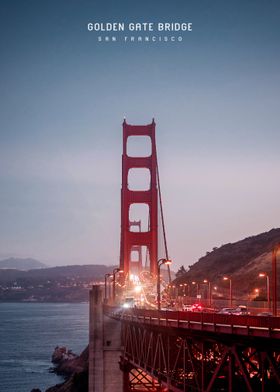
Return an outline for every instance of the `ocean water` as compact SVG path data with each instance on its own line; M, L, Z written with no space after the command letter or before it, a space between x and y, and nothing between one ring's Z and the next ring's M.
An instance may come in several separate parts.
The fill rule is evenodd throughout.
M52 366L51 356L56 345L66 346L76 353L80 353L86 346L88 342L88 313L89 305L86 303L77 304L25 303L0 303L0 392L30 392L32 388L40 388L42 392L47 388L64 380L60 377L48 372L49 368Z

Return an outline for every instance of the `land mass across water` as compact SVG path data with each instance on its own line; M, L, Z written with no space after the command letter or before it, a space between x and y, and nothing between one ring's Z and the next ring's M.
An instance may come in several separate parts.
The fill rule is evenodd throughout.
M266 290L265 279L259 279L259 273L264 273L271 276L271 256L273 248L280 243L280 228L276 228L266 232L245 238L234 243L230 243L214 248L188 268L184 266L177 272L177 277L172 283L178 288L178 295L183 294L179 289L185 284L190 285L188 295L194 296L195 285L190 284L197 281L200 285L200 290L203 295L203 280L211 282L213 288L218 287L213 293L213 297L224 298L228 296L228 282L222 280L225 275L232 280L233 297L246 300L259 299L266 300ZM79 265L41 268L37 261L36 268L27 270L13 268L16 259L10 259L10 265L7 259L1 264L6 267L0 269L0 302L81 302L88 301L88 293L92 284L104 284L104 275L112 272L116 266L94 265ZM204 296L207 297L207 284L205 284ZM20 260L16 260L19 265Z
M72 266L64 266L47 268L33 269L26 271L15 269L0 269L0 302L81 302L88 301L88 292L92 284L104 283L104 275L107 273L112 273L114 266L96 265L74 265Z
M0 260L0 269L15 269L19 270L26 271L33 269L45 268L48 266L47 265L37 260L30 258L19 258L11 257L6 259Z

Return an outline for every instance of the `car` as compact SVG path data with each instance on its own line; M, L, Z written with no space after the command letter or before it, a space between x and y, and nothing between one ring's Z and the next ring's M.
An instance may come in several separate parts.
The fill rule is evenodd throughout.
M236 308L223 308L217 312L220 314L232 314L235 309Z
M237 308L230 314L237 315L250 315L250 312L246 311L248 310L239 309L241 308Z
M267 317L271 317L274 315L270 312L261 312L256 315L258 316Z
M182 308L183 311L192 311L193 309L192 310L192 305L183 305Z
M247 311L247 307L244 305L240 305L235 308L224 308L222 309L217 313L222 314L240 315L248 315L251 313Z
M171 312L176 310L173 308L165 307L161 307L162 312L163 311L166 311Z
M131 308L135 306L135 298L133 297L129 297L125 298L124 302L122 306L124 307L122 308Z
M240 305L236 307L232 314L239 315L250 315L250 311L249 313L246 305Z
M190 310L194 312L195 311L202 311L203 308L201 304L197 303L193 304L191 307L192 309Z
M247 306L245 305L238 305L237 308L239 308L243 311L247 311Z

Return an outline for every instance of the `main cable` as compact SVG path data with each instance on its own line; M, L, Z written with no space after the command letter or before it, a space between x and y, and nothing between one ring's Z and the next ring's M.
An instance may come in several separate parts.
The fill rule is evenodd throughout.
M165 252L165 256L167 260L169 260L169 256L168 251L166 234L164 217L163 212L163 207L161 190L159 174L158 162L157 155L157 151L156 154L156 167L157 181L159 194L160 208L161 222L163 231L163 235ZM171 274L169 265L167 265L169 281L170 284L171 282Z

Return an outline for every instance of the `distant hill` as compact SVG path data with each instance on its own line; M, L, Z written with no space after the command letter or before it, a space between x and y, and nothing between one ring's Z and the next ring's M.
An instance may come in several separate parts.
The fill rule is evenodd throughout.
M265 282L258 277L259 272L267 272L271 277L271 254L272 250L276 244L280 243L280 229L278 228L261 234L249 237L234 243L230 243L223 245L219 248L215 248L202 257L194 264L190 268L187 272L176 279L176 283L181 283L194 281L201 282L206 279L219 286L221 285L222 277L226 275L231 277L232 281L233 289L236 293L241 293L245 294L257 287L264 286Z
M32 269L27 271L14 269L0 269L0 302L79 302L88 301L89 291L94 283L104 283L104 275L112 272L115 266L93 265L75 265L73 266L63 266L57 267Z
M47 266L46 265L37 260L30 258L7 258L9 259L0 260L0 269L16 269L25 271L28 270L33 269L44 268Z
M69 279L73 278L78 279L92 279L97 280L99 279L104 280L105 273L111 273L114 267L110 266L98 265L72 265L70 266L64 266L36 269L32 269L27 271L12 269L4 269L0 270L0 283L3 282L8 283L15 280L30 280L34 279L38 280Z

